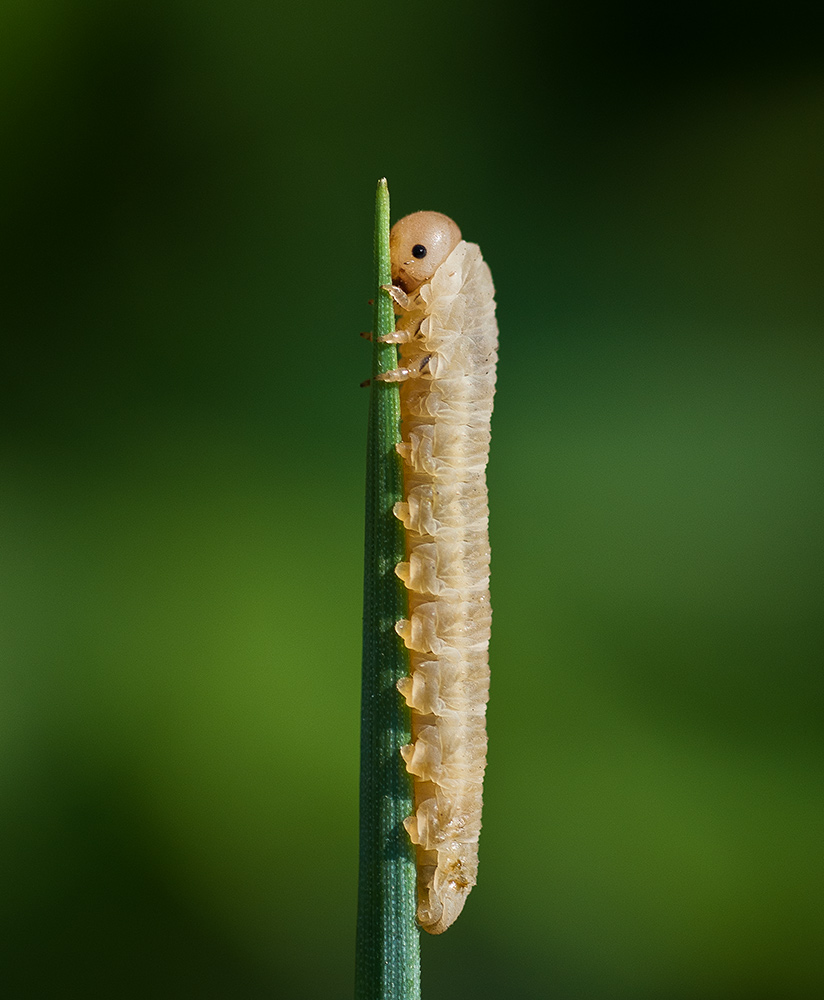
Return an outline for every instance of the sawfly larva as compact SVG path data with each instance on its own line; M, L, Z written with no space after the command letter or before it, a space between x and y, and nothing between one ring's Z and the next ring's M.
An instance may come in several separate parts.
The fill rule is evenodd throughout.
M476 879L483 782L487 752L486 713L489 685L488 649L491 623L486 472L496 374L498 337L492 277L477 245L465 242L455 222L438 212L417 212L400 220L391 230L392 294L399 317L396 332L385 339L400 344L400 367L379 377L400 382L402 443L397 446L404 462L405 501L395 505L395 514L406 527L407 560L395 568L408 590L409 618L395 626L410 651L411 673L397 684L412 713L412 742L400 751L414 780L415 812L404 823L417 852L418 921L427 932L438 934L455 922Z

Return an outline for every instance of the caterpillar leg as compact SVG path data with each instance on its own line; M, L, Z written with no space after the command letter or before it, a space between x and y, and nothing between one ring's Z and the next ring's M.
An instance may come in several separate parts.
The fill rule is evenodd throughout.
M388 334L378 337L378 341L381 343L405 343L409 341L413 338L413 334L407 330L396 330Z
M404 367L399 367L383 373L376 375L375 379L379 381L394 382L399 382L409 380L407 379L418 377L421 373L417 370Z
M404 343L414 339L419 339L419 333L406 330L395 330L390 333L377 338L378 342L383 343ZM364 331L358 335L371 343L374 339L372 331Z
M374 376L374 380L386 382L401 382L418 377L427 371L427 365L429 358L428 356L422 365L418 368L399 367ZM372 379L368 379L361 383L359 387L368 387L371 383Z
M375 376L376 379L382 381L398 382L430 374L430 370L429 363L432 355L428 354L418 361L415 367L399 367Z
M401 310L408 310L410 305L410 299L406 292L398 286L385 284L379 287L387 292L392 298Z
M420 376L421 372L417 370L404 367L399 367L374 376L375 381L390 382L402 382ZM372 383L373 379L368 379L361 383L359 387L367 387Z
M378 342L383 343L404 343L417 338L417 334L404 330L395 330L390 333L377 338ZM367 341L371 342L375 339L371 331L360 332L359 336Z

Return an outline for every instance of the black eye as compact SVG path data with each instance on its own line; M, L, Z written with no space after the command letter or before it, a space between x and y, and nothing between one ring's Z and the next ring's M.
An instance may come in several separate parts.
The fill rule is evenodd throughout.
M427 248L423 245L417 244L412 247L412 256L417 259L423 259L427 254Z

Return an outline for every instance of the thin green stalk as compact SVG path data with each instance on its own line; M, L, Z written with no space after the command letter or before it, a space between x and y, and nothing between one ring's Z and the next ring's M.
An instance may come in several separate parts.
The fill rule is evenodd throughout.
M393 300L380 286L391 282L389 251L389 196L386 180L379 181L376 198L375 259L376 283L367 460L360 804L360 857L355 992L357 1000L420 1000L419 932L415 922L416 896L414 851L402 823L412 813L412 784L399 751L410 739L410 714L395 685L409 670L408 655L393 626L406 615L406 593L393 568L405 558L403 527L391 510L402 497L403 477L401 460L394 447L400 439L400 404L397 384L376 380L374 376L398 366L396 345L381 343L379 337L394 330Z

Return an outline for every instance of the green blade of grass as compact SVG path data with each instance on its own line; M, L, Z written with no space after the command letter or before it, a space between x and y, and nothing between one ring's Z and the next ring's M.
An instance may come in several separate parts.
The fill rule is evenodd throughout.
M412 781L398 751L411 740L409 711L395 684L409 672L408 654L394 627L397 620L406 617L406 592L393 569L405 556L404 529L391 510L403 493L402 462L394 447L400 441L400 403L397 383L377 381L374 376L398 366L396 345L382 343L379 338L395 329L392 299L380 286L391 283L389 251L389 194L385 179L377 187L374 253L376 280L374 308L372 377L370 395L367 459L360 802L360 855L356 963L356 1000L420 1000L419 932L416 923L416 875L414 851L402 821L412 813Z

